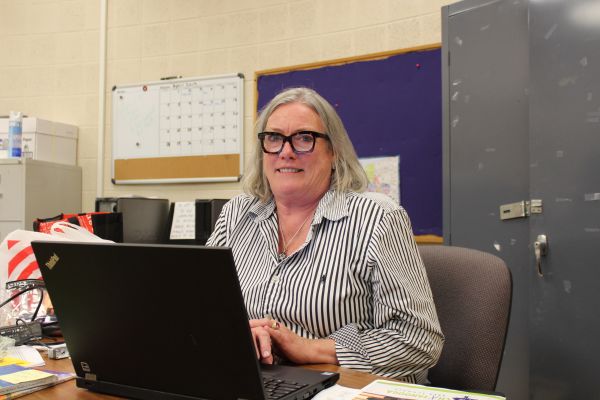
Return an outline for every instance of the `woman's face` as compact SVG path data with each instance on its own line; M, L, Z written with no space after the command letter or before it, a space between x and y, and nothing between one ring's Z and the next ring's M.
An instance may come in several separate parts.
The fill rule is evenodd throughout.
M317 138L313 152L302 154L295 154L289 142L285 143L282 151L278 154L263 153L263 170L272 191L276 199L286 199L301 202L318 201L329 188L334 157L328 141L322 138ZM323 123L317 113L307 106L301 103L289 103L277 107L267 121L265 131L276 132L288 136L300 131L312 131L326 134Z

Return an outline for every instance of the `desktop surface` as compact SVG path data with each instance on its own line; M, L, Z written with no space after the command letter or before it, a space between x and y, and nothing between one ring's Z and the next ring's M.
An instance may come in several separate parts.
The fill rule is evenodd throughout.
M89 391L76 387L75 380L70 380L50 388L44 389L22 397L23 400L70 399L83 400L106 399L121 399L117 397ZM339 372L340 378L337 384L347 387L356 388L361 388L373 381L382 377L333 365L321 364L317 365L304 366L306 368L327 371ZM70 359L55 360L49 359L44 355L43 357L46 362L45 369L74 372L73 367Z

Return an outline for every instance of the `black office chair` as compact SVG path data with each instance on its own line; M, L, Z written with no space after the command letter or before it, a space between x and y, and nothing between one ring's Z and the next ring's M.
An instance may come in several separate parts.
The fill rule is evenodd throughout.
M429 245L420 245L419 249L428 275L441 327L446 339L439 361L429 372L428 377L432 385L460 390L491 391L495 390L504 348L511 306L512 290L511 274L503 260L491 254L461 247Z

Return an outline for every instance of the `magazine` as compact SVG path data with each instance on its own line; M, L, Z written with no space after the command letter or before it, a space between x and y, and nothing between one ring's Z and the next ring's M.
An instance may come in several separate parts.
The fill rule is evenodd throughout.
M376 380L363 388L360 392L353 400L505 400L505 397L498 395L485 394L433 387L386 380Z

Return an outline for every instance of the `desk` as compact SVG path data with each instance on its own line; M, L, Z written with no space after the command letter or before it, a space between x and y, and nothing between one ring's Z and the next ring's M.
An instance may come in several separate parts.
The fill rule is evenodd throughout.
M41 390L20 398L24 400L75 399L87 400L106 399L119 399L118 397L91 392L85 389L77 388L74 379L73 380L59 384L55 386ZM360 388L381 377L374 375L332 365L324 365L316 365L306 366L306 368L331 371L340 372L340 378L338 384L343 386L355 388ZM45 355L43 357L47 365L41 368L53 370L73 372L71 359L55 360L47 359Z

